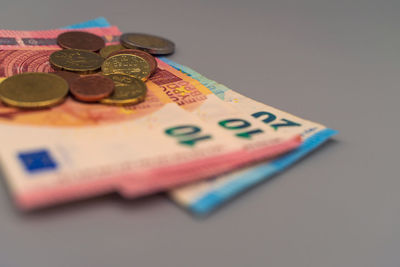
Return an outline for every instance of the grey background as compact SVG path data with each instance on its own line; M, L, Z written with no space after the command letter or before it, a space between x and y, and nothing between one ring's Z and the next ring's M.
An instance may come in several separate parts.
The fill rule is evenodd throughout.
M339 130L340 135L297 165L274 179L251 190L206 219L193 218L161 195L134 201L124 201L115 195L27 214L21 213L14 208L5 188L0 187L0 267L108 266L169 266L173 267L220 266L328 267L400 266L400 181L398 171L399 135L400 33L400 1L303 0L243 1L191 1L73 0L65 1L43 0L4 0L0 6L1 29L40 29L55 28L104 15L123 31L139 31L163 35L175 41L178 49L171 59L191 67L203 74L255 99Z

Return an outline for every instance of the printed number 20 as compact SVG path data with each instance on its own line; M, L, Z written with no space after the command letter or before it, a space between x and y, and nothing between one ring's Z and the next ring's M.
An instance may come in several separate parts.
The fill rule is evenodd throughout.
M259 118L261 117L268 116L262 120L264 123L268 124L276 120L277 117L273 114L269 112L263 111L259 112L257 112L252 114L252 116L255 118ZM281 121L284 123L278 123L270 124L271 127L275 130L276 130L280 127L286 127L301 126L301 124L285 119L281 119Z

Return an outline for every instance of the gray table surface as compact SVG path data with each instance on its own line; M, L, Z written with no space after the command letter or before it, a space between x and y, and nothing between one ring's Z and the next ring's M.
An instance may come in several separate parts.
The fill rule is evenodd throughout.
M108 196L29 214L20 213L14 207L4 185L0 189L0 267L13 267L161 266L181 267L212 266L337 267L400 266L400 181L398 172L400 75L400 1L299 0L197 1L167 0L161 1L105 0L4 0L0 6L1 28L29 30L55 28L104 15L123 31L138 31L163 35L175 41L178 49L171 59L191 67L203 74L255 99L339 130L340 135L297 165L274 179L251 190L206 219L195 219L161 195L134 201L124 201L117 196Z

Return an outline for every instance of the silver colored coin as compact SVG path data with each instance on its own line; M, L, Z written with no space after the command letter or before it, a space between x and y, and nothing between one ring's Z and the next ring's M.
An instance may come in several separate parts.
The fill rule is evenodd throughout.
M147 34L139 33L126 33L121 35L120 40L121 44L127 48L143 50L144 51L154 55L165 55L173 53L175 49L175 44L171 41L167 39L157 36Z

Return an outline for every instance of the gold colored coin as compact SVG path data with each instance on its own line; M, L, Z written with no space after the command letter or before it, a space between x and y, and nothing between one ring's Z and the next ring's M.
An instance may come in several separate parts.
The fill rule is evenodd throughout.
M115 85L115 89L112 95L107 98L100 100L101 103L108 104L120 105L131 104L136 104L144 101L147 92L147 88L144 82L131 76L123 74L110 74L105 76L113 80Z
M109 45L104 47L100 50L100 54L103 58L107 58L110 54L116 51L118 51L124 49L125 49L125 47L119 44L115 44L117 45Z
M54 74L44 73L25 73L9 77L0 84L0 100L8 105L21 108L40 108L52 106L63 101L68 92L68 83L62 78Z
M50 62L55 69L64 70L78 72L82 74L88 73L92 73L101 68L101 66L104 60L100 55L90 51L73 49L66 49L64 50L60 50L55 52L50 55Z
M151 69L149 64L146 60L141 57L131 54L121 54L113 56L106 59L102 65L102 72L107 75L108 74L116 74L116 73L128 75L143 81L147 80L151 73Z

